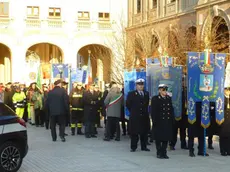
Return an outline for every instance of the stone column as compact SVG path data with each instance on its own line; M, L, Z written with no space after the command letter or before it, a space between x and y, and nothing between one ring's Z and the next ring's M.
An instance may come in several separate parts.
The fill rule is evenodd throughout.
M97 59L97 77L99 81L103 81L103 63L101 59Z
M10 59L7 57L5 57L4 59L4 63L5 69L4 67L5 79L5 83L12 81L11 80L11 66Z

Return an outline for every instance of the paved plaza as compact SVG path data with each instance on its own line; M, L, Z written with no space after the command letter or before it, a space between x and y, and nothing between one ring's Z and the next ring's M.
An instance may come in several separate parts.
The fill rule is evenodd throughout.
M177 150L168 152L170 159L168 160L161 160L156 158L155 144L150 146L151 152L142 152L139 147L137 152L132 153L130 152L128 136L122 136L120 142L113 141L107 142L103 141L103 133L104 129L99 129L99 134L98 138L87 139L83 136L66 136L67 141L63 144L60 139L56 142L51 141L50 131L46 130L43 128L37 128L29 126L28 125L29 148L28 154L24 160L21 168L18 172L164 172L168 171L173 172L226 172L230 171L230 157L221 157L219 153L218 143L214 143L215 151L209 151L210 157L198 157L192 158L188 156L188 151L177 148ZM65 131L70 135L70 130Z

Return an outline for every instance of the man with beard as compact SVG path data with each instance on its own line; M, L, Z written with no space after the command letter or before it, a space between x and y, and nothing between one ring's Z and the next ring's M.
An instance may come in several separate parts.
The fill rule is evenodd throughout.
M131 152L135 152L137 148L137 144L140 137L141 145L141 150L144 151L150 151L147 147L147 139L150 126L149 125L149 114L148 110L149 102L149 94L148 92L144 90L144 79L139 79L137 80L136 81L136 90L134 91L129 92L127 98L126 102L126 106L128 109L130 113L129 124L129 128L131 140Z
M71 113L71 131L72 135L75 135L75 131L76 125L77 123L77 134L79 135L83 135L82 131L83 119L84 115L83 108L84 108L83 103L83 93L84 91L82 87L82 83L78 83L77 82L76 87L74 87L69 96L70 98L70 105L72 110Z
M167 148L168 142L172 140L172 138L173 132L172 134L174 119L174 112L171 99L167 94L167 87L165 84L161 84L158 86L159 94L160 95L153 96L152 100L151 101L151 114L154 127L154 132L156 144L157 154L157 158L162 159L170 159L167 155Z

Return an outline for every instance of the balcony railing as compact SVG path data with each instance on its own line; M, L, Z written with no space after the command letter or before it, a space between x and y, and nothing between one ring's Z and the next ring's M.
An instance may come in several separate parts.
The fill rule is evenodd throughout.
M90 29L92 25L92 22L89 20L78 20L77 23L77 28L82 29Z
M112 27L112 23L111 25L110 21L99 21L98 24L98 29L101 30L105 30L113 28Z
M0 28L8 28L10 24L11 20L10 18L0 18Z
M63 21L59 20L48 20L48 28L62 28L63 24Z
M39 19L28 19L30 18L26 19L26 27L29 28L41 28L41 20Z

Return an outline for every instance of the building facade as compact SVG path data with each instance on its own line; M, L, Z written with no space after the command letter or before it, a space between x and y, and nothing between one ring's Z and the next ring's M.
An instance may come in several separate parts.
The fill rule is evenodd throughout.
M96 51L91 50L92 46L106 48L112 52L113 48L108 42L108 40L113 38L114 34L117 32L116 25L121 15L126 19L127 9L126 1L122 0L86 0L82 1L78 0L48 0L29 0L0 0L0 76L0 82L17 81L23 82L22 75L23 67L26 61L26 55L32 51L37 53L41 58L41 63L48 63L54 59L56 59L61 63L71 64L74 68L84 61L86 65L89 52L96 58L92 61L93 67L94 77L99 76L100 80L104 80L103 76L106 71L97 67L105 65L97 56ZM112 62L116 57L111 57Z
M140 39L142 41L135 41L134 44L128 44L133 45L137 46L129 52L129 56L126 58L134 59L140 56L143 61L145 57L155 56L161 54L165 54L186 59L186 51L192 50L191 42L201 45L202 41L204 48L209 45L212 51L225 52L229 52L230 28L230 0L128 0L128 22L127 35L132 37L136 36L136 40ZM181 51L183 50L184 55L180 55L177 51ZM208 38L208 32L213 34L210 34L212 38ZM182 39L187 40L185 43ZM202 51L202 47L198 50ZM218 35L222 35L219 38ZM141 43L141 45L136 45Z

